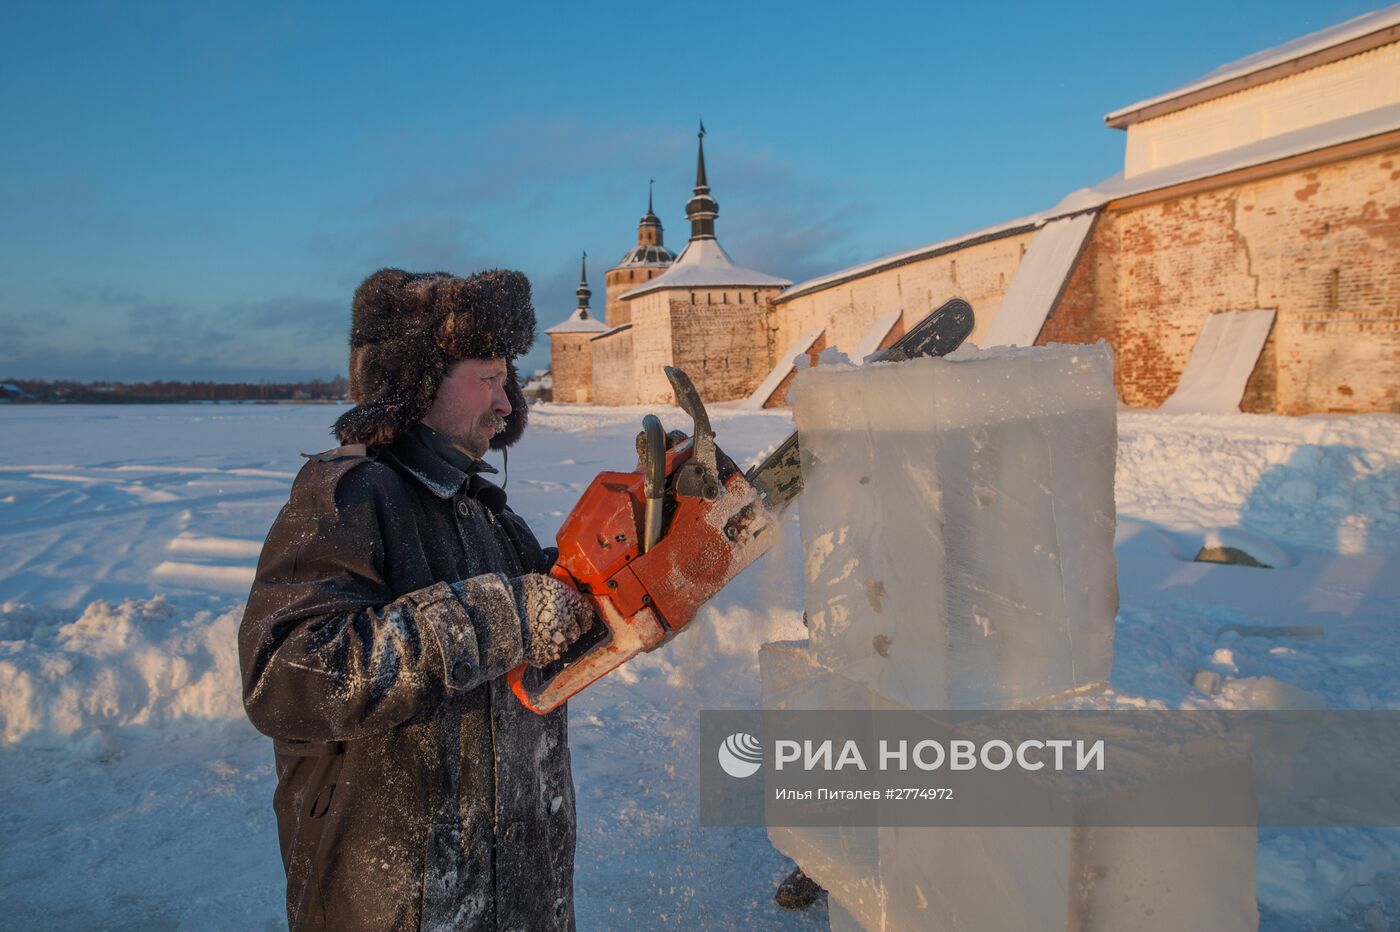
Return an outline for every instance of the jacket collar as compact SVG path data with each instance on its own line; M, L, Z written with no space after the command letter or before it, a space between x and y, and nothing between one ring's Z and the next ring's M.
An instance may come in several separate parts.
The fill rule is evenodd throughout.
M492 465L462 454L450 458L420 432L429 430L416 424L412 429L402 432L385 451L410 474L436 495L445 499L455 497L470 480L470 493L474 496L486 489L500 490L478 474L498 472Z

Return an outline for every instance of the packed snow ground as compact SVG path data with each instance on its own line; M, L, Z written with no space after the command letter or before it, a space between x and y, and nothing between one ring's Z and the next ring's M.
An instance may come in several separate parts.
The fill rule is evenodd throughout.
M305 453L324 449L337 408L277 406L34 407L0 408L0 768L0 925L6 928L256 929L284 927L281 868L270 804L274 782L271 747L241 716L234 636L260 544ZM1163 415L1125 411L1120 418L1118 555L1122 598L1109 703L1123 706L1243 708L1321 702L1336 708L1400 708L1400 424L1397 416L1286 418L1237 415ZM579 791L578 914L581 928L825 928L823 910L787 915L771 904L773 888L789 867L758 830L701 829L696 822L696 712L757 704L756 649L763 641L802 636L795 524L781 547L722 594L683 637L593 687L570 705L575 776ZM1393 928L1400 919L1400 833L1383 830L1261 831L1258 892L1264 929ZM628 465L642 409L543 406L510 461L508 493L542 538L550 537L595 472ZM714 411L719 443L742 463L770 450L792 426L786 412ZM1205 541L1240 547L1279 565L1274 571L1189 562ZM1193 692L1190 679L1201 669L1219 672L1223 686L1215 697ZM667 427L688 426L675 410L662 414Z

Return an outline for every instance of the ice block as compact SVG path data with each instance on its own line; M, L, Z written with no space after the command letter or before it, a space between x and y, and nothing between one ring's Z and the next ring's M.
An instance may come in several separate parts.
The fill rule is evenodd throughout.
M818 661L902 704L925 709L1008 708L1106 682L1111 663L1113 627L1118 601L1113 550L1116 405L1111 350L1101 344L958 352L952 356L862 367L819 367L799 372L791 397L804 451L804 493L800 501L805 567L805 604Z
M828 891L831 928L888 932L913 928L942 930L1027 929L1092 932L1200 929L1241 932L1259 927L1255 900L1256 832L1253 827L1104 827L1091 824L1025 827L910 827L886 824L878 826L768 827L770 841ZM764 709L803 711L899 709L898 705L820 664L809 641L766 643L759 652ZM1124 807L1170 790L1178 775L1167 767L1103 796L1076 799L1079 812L1102 806ZM1220 760L1228 790L1246 800L1252 796L1252 775L1247 758Z

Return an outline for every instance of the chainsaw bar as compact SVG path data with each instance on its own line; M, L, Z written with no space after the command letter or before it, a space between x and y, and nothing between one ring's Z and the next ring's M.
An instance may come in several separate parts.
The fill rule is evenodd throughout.
M957 349L972 332L975 322L972 307L965 301L955 297L933 311L886 349L871 358L870 362L889 362L921 357L941 357ZM756 488L767 507L774 512L781 512L803 492L799 435L795 430L772 453L746 473L746 479Z

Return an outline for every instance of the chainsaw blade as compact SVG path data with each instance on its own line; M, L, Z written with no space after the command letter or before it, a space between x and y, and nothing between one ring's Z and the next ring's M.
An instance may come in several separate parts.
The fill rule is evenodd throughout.
M975 321L972 309L966 301L955 297L930 313L889 347L872 358L870 362L899 361L920 357L940 357L952 352L972 333ZM746 479L756 488L765 504L772 512L781 513L803 490L802 457L798 432L793 432L772 453L746 473Z

